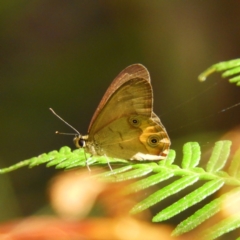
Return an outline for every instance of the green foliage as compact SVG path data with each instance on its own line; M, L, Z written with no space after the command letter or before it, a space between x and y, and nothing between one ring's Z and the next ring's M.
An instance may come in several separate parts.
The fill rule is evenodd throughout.
M209 68L199 75L198 79L201 81L205 81L207 77L211 74L215 72L220 72L225 71L221 74L223 78L227 78L231 77L229 80L230 83L236 83L237 86L240 86L240 77L239 75L235 76L233 75L235 75L240 73L240 59L234 59L236 60L232 60L218 63L213 65Z
M105 165L109 162L114 167L113 171L107 171L95 176L104 181L118 182L133 179L137 180L133 183L129 184L125 189L123 194L135 193L143 190L155 185L168 179L175 178L172 182L148 196L132 208L131 213L135 214L144 210L158 203L171 196L173 196L198 182L204 183L203 184L161 211L153 217L153 222L158 222L166 220L197 204L209 196L217 192L224 185L233 187L233 189L216 198L198 210L178 225L173 232L173 235L179 235L189 231L195 228L208 219L218 213L221 209L221 205L226 197L231 196L236 201L240 201L240 179L238 170L240 150L237 151L230 164L227 169L223 171L229 157L231 142L227 140L216 142L209 160L205 168L198 166L201 156L201 150L199 144L195 142L188 142L183 147L183 159L180 167L174 164L175 156L175 151L171 149L167 158L158 162L133 163L125 160L102 157L96 157L85 156L83 149L71 151L69 147L63 147L58 151L53 151L28 160L23 161L9 168L1 169L1 173L5 173L19 168L25 166L33 167L46 162L48 167L53 166L60 168L67 169L86 166L86 157L87 157L89 166L100 165ZM239 227L239 220L237 213L236 216L231 216L210 227L205 234L209 239L213 239L221 233L221 235ZM124 165L119 167L118 164ZM229 202L230 205L234 203Z
M91 168L97 165L105 165L110 164L114 169L95 176L103 181L117 182L136 179L134 183L129 184L122 193L125 195L138 192L165 181L171 179L170 183L158 190L148 196L132 208L131 213L136 214L158 203L169 197L174 196L197 183L197 187L172 204L163 209L152 218L153 222L160 222L171 218L202 201L215 193L224 186L228 186L228 190L200 208L190 216L179 223L172 233L174 237L190 231L198 226L221 211L223 202L225 203L225 207L231 206L235 204L239 205L240 197L240 149L237 150L232 159L231 162L227 162L229 158L231 142L227 140L216 142L209 159L205 167L199 166L201 158L201 152L200 145L196 142L188 142L183 147L183 158L180 166L173 164L176 156L175 150L170 150L167 158L158 162L133 162L121 159L115 159L103 156L91 156L82 149L78 149L73 151L68 147L63 147L58 151L52 151L18 163L7 168L0 169L0 173L4 173L12 171L24 166L34 167L40 164L46 163L47 167L54 166L58 169L69 169L83 167L87 165ZM240 227L240 214L236 212L235 214L228 216L212 225L202 234L207 239L214 239ZM214 72L224 71L222 77L230 77L240 73L240 59L223 62L214 65L201 74L198 78L203 82L207 76ZM228 81L235 83L240 87L240 76L235 76Z

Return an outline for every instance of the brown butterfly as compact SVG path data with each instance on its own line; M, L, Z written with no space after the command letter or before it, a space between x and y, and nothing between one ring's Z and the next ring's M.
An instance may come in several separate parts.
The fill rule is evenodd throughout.
M131 160L158 160L166 158L169 151L170 144L170 140L166 131L160 120L153 111L153 93L148 70L142 64L133 64L124 69L114 80L108 88L96 110L91 120L88 131L88 135L82 135L79 133L74 139L75 145L79 148L85 148L87 152L93 155L104 155L109 157L126 159Z

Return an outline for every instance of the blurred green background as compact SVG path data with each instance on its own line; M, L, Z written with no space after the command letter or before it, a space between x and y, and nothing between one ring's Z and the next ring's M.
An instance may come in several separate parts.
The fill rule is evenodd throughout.
M239 107L218 115L218 111L239 101L239 88L221 79L219 74L212 75L206 83L198 83L197 76L205 69L215 63L240 57L240 2L219 0L196 1L157 1L131 0L126 1L48 0L9 0L0 2L0 80L1 144L0 167L5 167L20 161L67 145L74 148L71 137L55 135L54 131L73 132L48 110L51 106L57 113L82 133L86 134L91 117L105 91L115 76L128 65L135 63L143 63L150 71L154 93L154 111L158 114L169 133L172 143L172 148L181 151L183 142L198 141L204 146L210 146L225 133L239 124ZM4 175L0 175L1 192L0 203L0 220L4 221L19 216L30 215L48 202L46 191L48 181L59 171L40 166L30 170L26 168ZM197 97L198 93L210 89Z

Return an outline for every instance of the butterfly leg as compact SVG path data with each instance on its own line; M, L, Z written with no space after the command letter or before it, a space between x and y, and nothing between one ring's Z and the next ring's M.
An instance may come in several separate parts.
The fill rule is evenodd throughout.
M92 158L92 154L90 157L91 158L87 158L86 154L85 149L83 149L85 157L86 166L89 172L91 172L91 170L88 163L88 160Z
M108 159L107 155L104 154L105 157L107 161L108 166L111 172L113 171L113 170L110 164L109 157Z
M91 172L91 170L88 163L88 160L92 158L91 157L88 159L86 159L86 166L89 172Z

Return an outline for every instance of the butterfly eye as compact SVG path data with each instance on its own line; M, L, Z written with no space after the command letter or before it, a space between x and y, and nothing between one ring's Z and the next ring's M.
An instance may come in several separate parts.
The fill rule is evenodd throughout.
M137 116L132 116L129 118L129 122L132 126L137 127L141 125L141 121L139 117Z
M158 146L160 139L161 138L157 135L152 135L148 137L147 142L150 147L154 147Z
M81 148L86 146L86 144L85 140L80 137L81 136L76 136L73 140L74 143L77 148Z
M84 140L80 138L78 142L79 146L81 147L85 147L85 140Z

